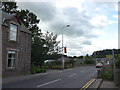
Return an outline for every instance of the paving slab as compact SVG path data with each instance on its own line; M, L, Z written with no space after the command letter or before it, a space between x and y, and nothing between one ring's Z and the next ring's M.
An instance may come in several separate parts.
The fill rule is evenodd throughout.
M101 83L102 81L102 79L97 79L92 83L94 84L91 84L89 88L96 88L97 89Z
M113 81L111 81L103 80L99 88L118 88Z

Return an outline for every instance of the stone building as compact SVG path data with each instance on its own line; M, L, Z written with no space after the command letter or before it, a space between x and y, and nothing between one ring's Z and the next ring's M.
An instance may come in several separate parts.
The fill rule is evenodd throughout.
M31 33L25 26L21 21L16 14L13 14L11 15L4 12L0 11L1 14L2 12L2 19L0 23L2 36L1 39L2 37L2 43L0 43L2 47L2 75L3 77L10 76L22 75L29 74L30 72L30 68L31 52L31 35L32 37Z

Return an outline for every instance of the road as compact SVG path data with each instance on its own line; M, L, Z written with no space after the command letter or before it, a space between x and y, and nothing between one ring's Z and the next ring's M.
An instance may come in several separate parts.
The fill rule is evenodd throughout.
M3 88L81 88L90 80L96 77L97 72L97 68L96 70L95 66L83 66L79 67L70 69L63 70L59 70L45 73L46 74L41 75L38 77L26 80L19 81L11 83L3 84Z

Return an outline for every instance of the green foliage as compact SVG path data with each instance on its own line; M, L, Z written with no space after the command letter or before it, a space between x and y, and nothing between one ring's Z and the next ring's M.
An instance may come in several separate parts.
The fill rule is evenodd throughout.
M47 71L44 69L42 69L38 66L34 66L32 67L31 68L31 74L40 73L45 73Z
M108 55L112 54L112 49L105 49L107 50L102 50L93 52L92 56L95 56L100 55L101 56ZM120 54L120 49L114 49L114 53L116 54Z
M95 55L92 57L97 58L106 58L106 55Z
M66 70L67 69L75 67L71 64L65 66Z
M48 69L62 69L62 61L60 61L56 60L56 61L49 62L44 64L44 67Z
M17 14L19 18L24 24L32 33L33 37L36 36L40 36L39 33L40 31L37 25L38 24L40 20L36 18L38 17L33 13L26 9L27 10L19 10L18 9Z
M102 73L101 77L106 80L113 80L114 75L112 70L106 70L106 71Z
M17 11L17 7L18 7L16 4L16 2L8 0L8 2L3 2L2 5L2 11L9 13L15 13Z
M82 62L78 63L81 64L85 64Z
M83 59L83 56L78 56L79 59Z
M62 61L59 61L58 60L44 64L45 67L47 67L47 69L62 69L63 68L62 63ZM74 63L75 63L74 59L71 59L65 62L65 68L64 66L65 69L72 68L74 67Z
M74 67L75 61L74 59L71 59L65 62L65 66L70 66Z
M92 60L92 57L87 55L86 54L84 64L94 64L95 62L96 61Z
M44 60L49 59L53 59L54 57L54 59L60 56L62 56L57 54L59 51L58 47L59 41L56 41L57 37L57 36L52 33L48 32L44 35L42 33L40 37L35 36L37 37L34 37L34 39L32 43L32 62L36 65L42 65L44 62Z
M120 56L118 54L116 57L116 66L119 70L120 68Z
M59 61L57 60L50 63L52 65L62 65L62 61Z
M62 65L55 65L51 66L51 69L62 69L63 68Z

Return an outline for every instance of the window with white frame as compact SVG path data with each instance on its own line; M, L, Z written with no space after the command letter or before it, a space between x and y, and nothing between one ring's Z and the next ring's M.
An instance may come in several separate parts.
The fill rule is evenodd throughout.
M17 25L13 24L10 24L10 38L9 39L13 41L17 41L17 27L18 29Z
M10 50L9 52L8 50L8 68L14 68L15 67L16 55L16 51L14 51Z

